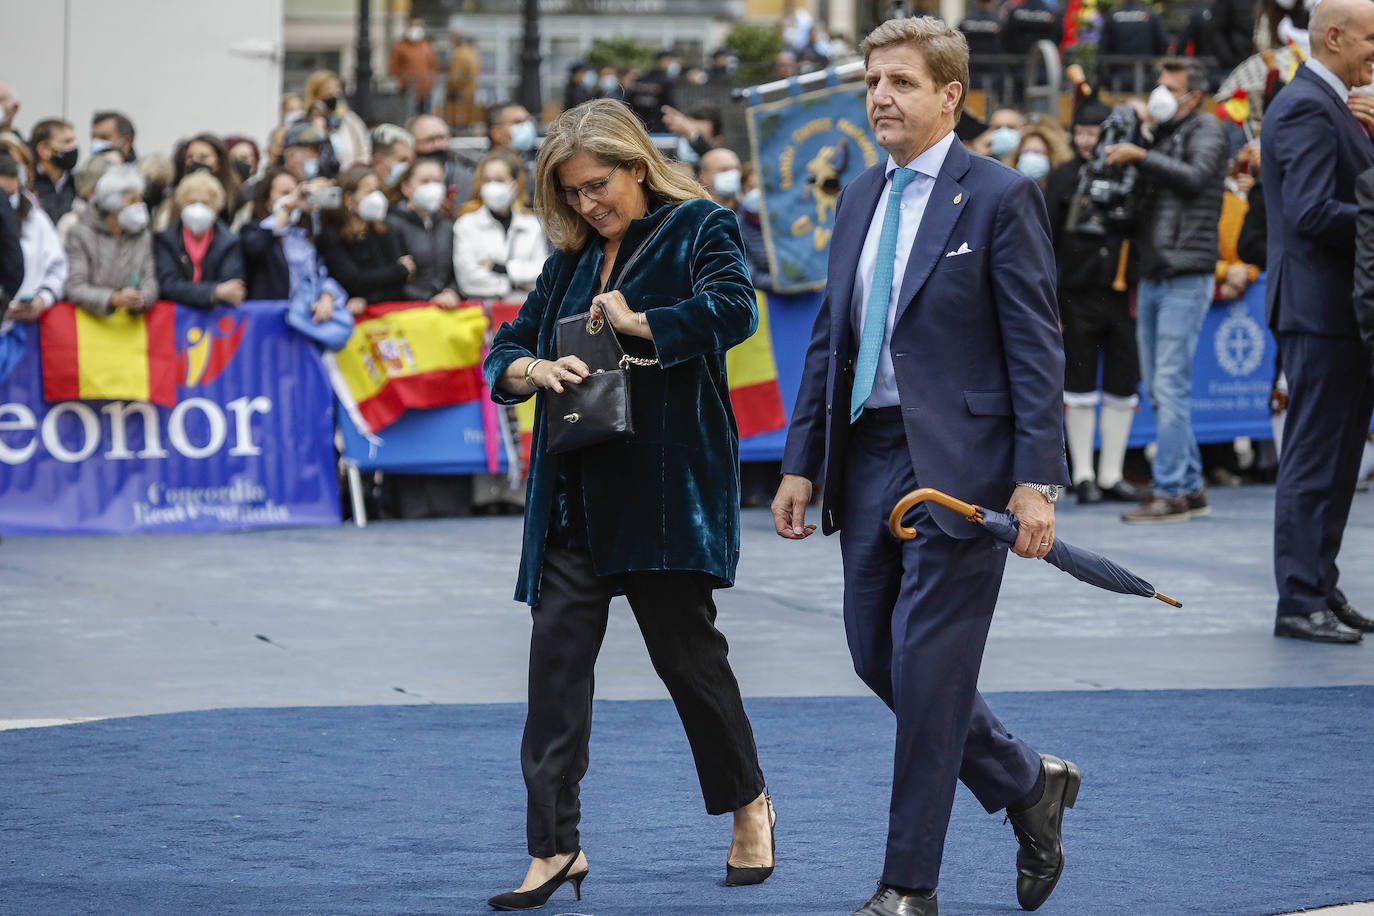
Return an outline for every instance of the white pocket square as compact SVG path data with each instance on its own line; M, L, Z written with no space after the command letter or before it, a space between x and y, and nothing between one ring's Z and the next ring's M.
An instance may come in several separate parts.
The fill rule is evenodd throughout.
M973 253L973 250L969 248L967 242L963 242L958 249L949 252L944 256L947 258Z

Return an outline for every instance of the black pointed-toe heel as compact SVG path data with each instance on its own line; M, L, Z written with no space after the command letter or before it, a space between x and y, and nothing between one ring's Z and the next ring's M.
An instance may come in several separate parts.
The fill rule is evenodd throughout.
M523 892L515 891L503 893L489 899L488 904L496 910L505 911L534 910L543 907L554 892L565 883L572 883L576 900L581 901L581 884L589 873L589 868L575 874L568 873L581 854L579 849L558 873L539 887Z
M771 797L765 793L770 819L770 846L773 853L774 865L753 867L739 867L729 864L729 850L727 854L727 863L725 885L730 886L745 886L761 884L769 878L774 870L776 862L776 846L775 837L776 813L771 803ZM731 843L731 852L734 847Z

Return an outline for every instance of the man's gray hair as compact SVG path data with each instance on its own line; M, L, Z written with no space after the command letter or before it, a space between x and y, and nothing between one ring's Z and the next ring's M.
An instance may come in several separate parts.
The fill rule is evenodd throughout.
M392 151L396 144L401 143L413 149L415 145L414 135L402 127L391 123L382 123L372 130L371 141L374 151L388 153Z
M144 192L144 178L134 165L117 165L104 173L97 181L91 203L102 213L115 213L123 208L125 195L130 191Z

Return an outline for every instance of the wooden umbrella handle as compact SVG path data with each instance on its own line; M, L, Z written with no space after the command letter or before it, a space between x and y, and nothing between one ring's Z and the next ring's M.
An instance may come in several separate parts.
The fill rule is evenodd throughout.
M963 515L969 521L981 524L983 520L982 509L975 505L965 502L933 488L921 488L912 491L901 498L894 507L889 516L889 528L894 537L904 540L914 539L917 535L916 529L902 525L902 520L906 513L921 502L930 501Z

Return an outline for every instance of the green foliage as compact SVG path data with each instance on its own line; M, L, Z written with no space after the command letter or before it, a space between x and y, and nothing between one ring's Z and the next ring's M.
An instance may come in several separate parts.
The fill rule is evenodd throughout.
M782 36L775 27L748 22L738 22L729 29L724 43L734 54L738 60L738 68L734 78L738 85L750 85L768 81L771 77L776 58L783 48Z
M650 43L622 36L596 38L586 56L586 60L595 68L612 67L617 69L631 65L642 72L652 69L656 47Z

